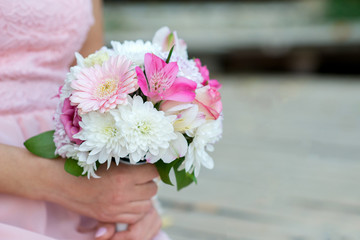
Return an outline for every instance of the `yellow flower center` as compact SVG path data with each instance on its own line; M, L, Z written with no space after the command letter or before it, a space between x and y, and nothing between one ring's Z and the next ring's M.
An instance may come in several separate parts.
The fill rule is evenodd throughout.
M100 65L100 66L106 61L109 59L109 56L107 52L105 51L99 51L99 52L89 55L88 57L84 59L84 65L87 67L93 67L95 65Z
M145 122L141 121L137 123L136 127L138 131L142 134L149 134L149 133L151 129L151 125L147 122Z
M116 79L107 78L109 79L105 79L98 87L96 91L96 96L100 99L108 98L110 96L117 90L117 83L118 83Z
M173 124L175 132L176 131L182 132L190 129L190 126L186 125L185 127L184 124L185 120L182 118L180 118L176 120L175 121Z
M109 126L107 128L106 126L103 130L103 133L108 136L115 137L117 134L117 129L113 127Z

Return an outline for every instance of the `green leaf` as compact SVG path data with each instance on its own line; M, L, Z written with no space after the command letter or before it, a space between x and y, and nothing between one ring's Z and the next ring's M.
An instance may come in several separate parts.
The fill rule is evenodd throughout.
M176 162L176 160L170 163L165 163L161 160L160 160L156 162L155 165L159 173L161 180L165 183L169 185L173 185L170 179L169 174L171 169Z
M197 183L197 178L195 176L194 171L191 175L190 173L190 176L193 180L195 183L196 185Z
M177 185L177 190L179 191L184 188L191 184L193 182L197 183L196 176L195 178L194 172L192 173L191 174L186 172L185 169L183 169L179 171L178 169L184 160L184 158L181 158L181 161L179 161L174 165L174 169Z
M56 147L53 140L54 130L50 131L48 131L35 136L30 138L24 142L25 147L32 153L36 155L44 158L53 159L58 157L59 156L55 154Z
M169 52L169 54L167 58L166 63L168 64L171 58L172 53L175 45L173 45Z
M158 110L159 111L160 106L162 102L163 101L161 101L157 102L154 106L154 108Z
M182 157L177 159L170 163L165 163L161 160L157 161L154 166L156 166L162 181L165 183L173 186L173 184L170 179L169 174L172 167L174 170L176 180L177 190L179 191L183 188L187 187L189 185L193 182L197 183L197 180L193 172L192 174L186 172L185 169L179 171L178 169L180 165L181 165L185 158L183 157Z
M67 158L69 159L66 159L64 167L65 171L77 177L82 175L83 170L84 169L77 164L78 161L71 158Z

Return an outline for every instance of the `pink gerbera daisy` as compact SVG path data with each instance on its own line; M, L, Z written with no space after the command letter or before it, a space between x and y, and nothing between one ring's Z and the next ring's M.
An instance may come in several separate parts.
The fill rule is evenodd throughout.
M93 67L84 69L78 74L76 79L71 84L71 86L74 90L70 99L73 104L77 105L78 109L83 113L99 110L100 112L104 112L114 108L119 104L125 104L127 101L127 95L137 90L138 86L135 71L131 66L132 62L123 56L118 56L114 57L110 57L102 66L96 65Z

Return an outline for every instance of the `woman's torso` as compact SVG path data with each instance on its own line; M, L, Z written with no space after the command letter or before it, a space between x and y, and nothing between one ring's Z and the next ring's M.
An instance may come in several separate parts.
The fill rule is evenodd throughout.
M88 31L93 22L91 0L0 0L0 143L17 146L21 146L24 140L43 131L52 129L52 117L57 101L54 97L57 93L60 86L63 82L69 67L74 58L74 52L79 50L85 40ZM76 227L80 224L81 217L74 213L68 211L57 205L40 201L36 201L0 194L0 235L2 239L88 239L89 235L78 234Z

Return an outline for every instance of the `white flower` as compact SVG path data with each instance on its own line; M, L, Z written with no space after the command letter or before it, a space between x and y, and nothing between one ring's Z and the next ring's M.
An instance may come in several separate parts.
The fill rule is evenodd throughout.
M170 148L169 142L177 138L173 128L172 123L175 120L176 116L165 116L164 112L156 110L151 102L144 102L140 96L136 96L132 99L131 97L128 98L129 104L124 106L119 106L118 111L114 110L110 111L116 120L116 125L121 131L126 142L125 144L129 157L131 163L135 163L143 159L146 153L148 152L154 156L157 156L162 153L162 150Z
M87 68L92 67L95 65L100 65L100 66L109 59L110 56L114 56L115 54L113 50L111 49L109 49L105 46L100 49L96 51L97 52L91 54L85 58L80 54L77 52L76 51L75 55L77 62L77 66L81 68Z
M213 151L213 144L218 141L221 137L222 131L222 117L220 117L216 120L210 120L196 129L192 143L189 146L189 148L185 157L185 169L188 173L194 171L196 178L199 174L201 165L211 170L215 166L212 157L208 154L206 150Z
M198 106L194 104L188 103L182 103L174 101L165 101L160 105L160 110L164 111L166 115L176 115L177 117L173 124L175 131L179 132L186 133L190 136L188 132L196 128L205 123L205 115L201 112L199 110Z
M136 42L132 41L126 41L122 44L119 42L115 41L111 41L111 44L115 52L115 54L119 55L123 55L125 56L133 62L136 66L140 66L144 65L144 57L146 53L152 53L156 55L160 52L160 48L158 45L154 45L150 42L149 41L145 42L145 44L143 40L137 40Z
M72 93L73 89L71 87L71 82L76 78L76 74L80 71L80 68L78 66L75 66L71 67L69 72L66 75L65 82L61 89L60 98L60 102L63 102L65 99L70 97Z
M81 168L82 166L83 170L82 175L87 174L87 176L90 180L90 177L96 178L100 178L95 172L97 169L96 163L88 164L85 162L78 161L77 163Z
M188 148L188 144L185 138L181 133L177 132L174 133L177 135L177 138L169 142L169 147L166 149L161 150L159 154L155 156L153 155L149 152L148 153L145 158L147 162L154 163L161 159L166 163L169 163L173 161L178 158L185 156L186 153Z
M109 113L89 112L89 113L82 115L82 120L79 124L83 130L73 136L84 141L79 147L79 151L84 152L89 152L88 156L84 155L78 154L79 160L83 162L86 161L87 164L92 164L98 160L101 164L107 161L109 168L113 157L117 165L118 165L121 157L125 157L127 154L125 147L124 149L125 141L120 130L116 124L115 120L111 114Z
M165 26L161 28L155 33L155 34L151 43L159 45L161 47L162 51L169 51L174 45L174 53L176 53L181 56L187 59L188 57L187 50L187 46L184 40L179 38L178 39L177 32L175 31L171 32L169 28Z

